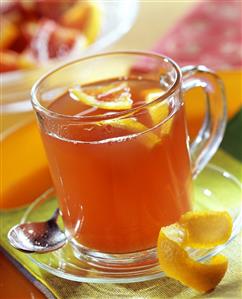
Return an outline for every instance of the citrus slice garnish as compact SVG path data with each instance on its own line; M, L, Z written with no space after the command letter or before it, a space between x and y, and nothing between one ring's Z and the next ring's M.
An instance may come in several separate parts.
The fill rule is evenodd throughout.
M156 125L163 121L164 119L168 117L170 112L169 110L169 106L167 102L168 101L162 101L162 102L155 104L152 106L148 107L148 109L153 125ZM150 103L157 99L164 94L164 91L163 91L159 89L147 89L149 90L145 90L143 94L145 98L145 103ZM164 134L169 134L170 131L172 126L173 120L173 118L171 118L162 124L161 129L161 133Z
M225 243L229 238L231 234L233 225L232 220L228 212L212 212L206 213L208 212L188 212L182 216L179 222L185 232L184 236L183 245L186 246L190 246L194 248L211 248L218 245Z
M206 292L214 289L221 280L226 272L228 263L226 257L220 255L213 257L208 263L203 263L196 261L190 257L184 247L188 245L192 247L198 248L198 244L201 244L201 248L211 248L211 244L220 244L227 241L231 233L231 226L232 220L230 216L227 212L188 212L182 216L179 222L161 229L158 240L158 257L161 268L166 274L166 275L179 281L185 285L193 288L199 291ZM224 228L220 229L220 224Z
M107 110L123 110L130 109L132 106L133 100L132 102L131 95L129 89L125 83L119 84L111 84L104 86L85 88L85 92L81 86L69 89L69 93L72 99L79 101L87 105Z
M153 148L156 144L160 142L160 138L155 134L151 132L145 132L149 129L145 125L140 122L134 117L130 118L120 119L113 119L102 121L101 124L106 125L110 125L115 128L118 128L130 131L132 133L139 133L144 132L144 133L138 136L139 140L145 145L150 148Z

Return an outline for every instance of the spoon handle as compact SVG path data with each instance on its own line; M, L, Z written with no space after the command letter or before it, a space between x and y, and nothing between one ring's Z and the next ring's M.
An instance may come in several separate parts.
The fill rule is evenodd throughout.
M60 213L60 211L58 207L54 212L52 216L49 221L54 222L56 222Z

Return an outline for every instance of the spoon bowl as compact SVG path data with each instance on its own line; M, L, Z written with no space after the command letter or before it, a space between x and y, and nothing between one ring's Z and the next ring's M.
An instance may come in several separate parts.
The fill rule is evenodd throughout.
M59 209L56 209L52 217L48 220L44 222L37 222L25 223L17 225L10 229L8 233L8 239L11 245L15 248L26 253L45 253L57 250L65 245L67 241L67 238L65 234L59 227L56 222L59 214Z

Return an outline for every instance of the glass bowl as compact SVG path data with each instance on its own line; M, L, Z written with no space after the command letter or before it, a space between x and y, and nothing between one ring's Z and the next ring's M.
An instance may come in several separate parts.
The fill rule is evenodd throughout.
M134 0L124 1L120 0L112 1L98 0L102 15L102 20L101 31L97 40L75 57L72 56L71 59L75 58L76 59L82 56L93 54L101 50L110 45L122 37L125 33L129 31L135 20L138 10L138 1ZM51 69L60 65L61 64L68 62L68 58L52 62L45 66L33 70L23 71L15 71L1 74L2 86L2 93L1 110L3 114L11 114L22 113L32 111L32 107L30 101L30 90L34 82L43 74Z

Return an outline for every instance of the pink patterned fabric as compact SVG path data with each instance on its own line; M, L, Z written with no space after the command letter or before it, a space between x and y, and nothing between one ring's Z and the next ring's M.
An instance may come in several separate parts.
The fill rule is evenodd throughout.
M167 35L160 40L153 51L166 55L172 58L181 65L192 64L203 64L209 67L219 69L234 69L242 67L242 0L204 0L197 5L170 30Z

